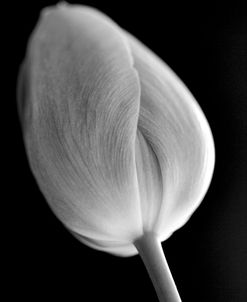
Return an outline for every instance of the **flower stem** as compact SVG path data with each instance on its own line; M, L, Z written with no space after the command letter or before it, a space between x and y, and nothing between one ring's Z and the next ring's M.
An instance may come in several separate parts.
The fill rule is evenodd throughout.
M151 233L146 233L145 235L134 242L134 244L138 251L143 261L151 279L155 288L158 297L160 302L181 302L175 283L172 276L165 257L163 252L161 244L155 235Z

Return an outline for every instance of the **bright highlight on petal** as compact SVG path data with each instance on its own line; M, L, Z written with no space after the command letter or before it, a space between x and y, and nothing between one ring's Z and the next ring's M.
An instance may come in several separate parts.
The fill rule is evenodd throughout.
M120 256L130 256L140 253L147 267L161 301L179 301L179 297L164 257L160 253L160 242L166 239L187 221L202 200L211 181L215 158L213 138L207 121L201 109L187 88L168 66L139 41L119 27L109 18L97 10L88 7L64 4L43 10L40 20L29 41L26 58L22 65L19 77L19 106L26 149L32 171L40 188L52 210L74 236L88 246ZM168 275L164 276L158 267L161 262ZM166 285L159 285L161 279ZM152 259L151 254L157 255Z

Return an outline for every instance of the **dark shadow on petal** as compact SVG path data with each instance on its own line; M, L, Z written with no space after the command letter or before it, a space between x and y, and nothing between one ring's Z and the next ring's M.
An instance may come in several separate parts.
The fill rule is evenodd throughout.
M29 92L29 82L28 65L29 65L27 60L24 60L20 67L19 74L17 82L17 108L19 117L23 130L24 134L25 133L26 127L30 118L31 111L29 107L28 108Z

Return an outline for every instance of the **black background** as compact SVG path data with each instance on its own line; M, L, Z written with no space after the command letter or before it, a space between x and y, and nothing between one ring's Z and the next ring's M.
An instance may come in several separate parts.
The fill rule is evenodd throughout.
M182 79L197 99L209 122L214 136L216 148L216 165L213 180L204 201L185 226L173 234L163 245L164 251L183 301L202 301L247 302L247 197L246 190L247 152L246 148L247 88L247 9L244 1L220 4L216 2L206 4L200 1L196 4L187 1L182 5L178 2L172 4L167 1L128 2L124 1L83 1L84 4L94 6L106 13L121 26L136 36L162 58ZM16 83L19 66L24 56L27 40L37 21L40 9L57 1L35 1L11 2L6 10L2 9L2 17L6 11L7 20L1 30L6 36L6 44L7 57L2 60L2 66L7 66L2 89L8 88L4 103L8 108L2 112L2 120L6 121L2 131L7 134L5 144L8 155L8 170L6 186L8 193L7 203L11 208L7 214L10 246L8 265L8 279L11 289L8 294L32 301L53 299L57 301L63 298L68 301L157 301L151 282L139 257L121 258L93 250L81 244L69 234L51 212L37 186L28 166L23 144L16 106Z

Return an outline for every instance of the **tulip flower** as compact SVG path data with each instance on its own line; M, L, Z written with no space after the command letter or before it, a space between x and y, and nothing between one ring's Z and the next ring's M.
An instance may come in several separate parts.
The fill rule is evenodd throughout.
M160 301L181 301L161 248L161 242L167 239L172 233L185 224L202 200L210 184L214 167L214 143L209 125L201 109L187 88L169 67L150 50L134 37L122 29L107 16L93 8L76 5L61 4L55 7L43 10L39 21L29 40L26 57L22 65L19 78L19 105L25 145L31 169L39 187L55 215L74 236L83 243L93 248L120 256L131 256L139 253L143 260L153 281Z

